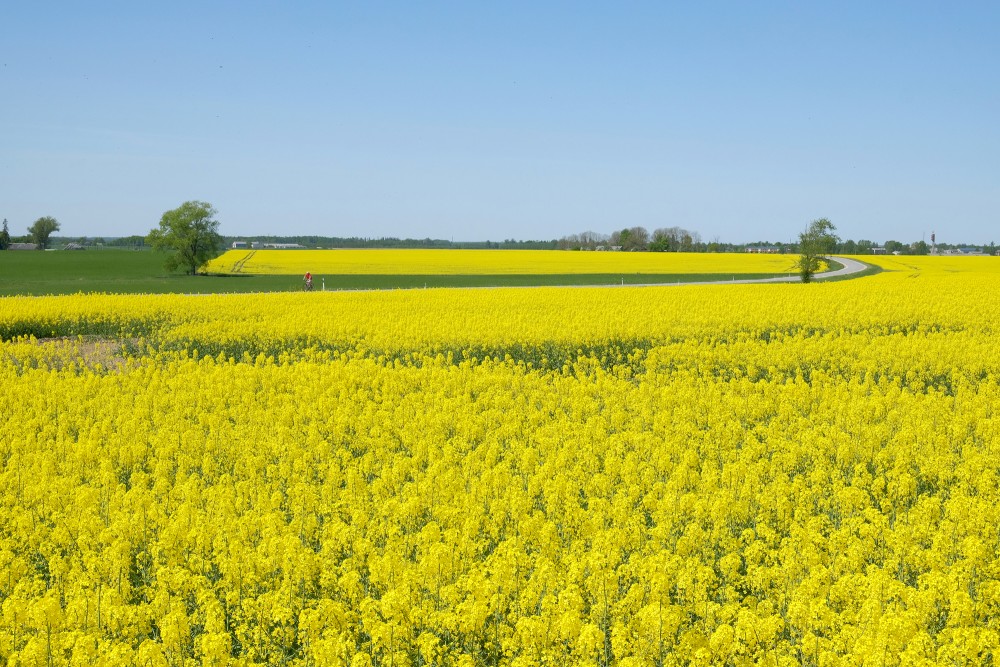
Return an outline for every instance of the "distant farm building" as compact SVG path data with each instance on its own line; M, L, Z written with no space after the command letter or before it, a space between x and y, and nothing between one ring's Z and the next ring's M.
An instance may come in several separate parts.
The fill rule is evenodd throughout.
M781 250L779 247L771 245L765 245L763 246L749 246L745 249L747 253L760 254L780 254Z
M938 254L956 256L954 255L969 256L985 256L989 255L976 247L962 247L958 248L946 249L938 252L940 253Z
M35 250L38 248L36 244L32 243L28 243L14 242L16 243L11 243L8 247L9 250Z
M979 248L973 247L963 247L958 249L962 255L982 256L988 255Z

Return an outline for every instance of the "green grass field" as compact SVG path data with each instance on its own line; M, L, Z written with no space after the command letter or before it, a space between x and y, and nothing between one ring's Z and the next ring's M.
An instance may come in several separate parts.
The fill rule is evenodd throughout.
M301 287L296 279L286 276L190 276L179 274L169 274L163 267L165 255L149 250L101 249L89 249L81 251L12 251L0 252L0 295L41 295L86 292L125 293L200 293L278 291L293 290Z
M0 296L87 293L222 293L300 291L303 285L297 276L265 275L207 275L191 276L167 273L163 266L165 255L149 250L90 249L81 251L0 251ZM580 274L558 275L352 275L315 275L314 289L339 290L430 288L443 287L478 287L667 284L707 281L723 281L774 276L755 274Z

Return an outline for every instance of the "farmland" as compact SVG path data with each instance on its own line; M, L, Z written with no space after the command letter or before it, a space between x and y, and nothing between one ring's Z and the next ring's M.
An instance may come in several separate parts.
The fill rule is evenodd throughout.
M285 292L302 290L302 275L308 270L316 276L316 289L341 290L452 287L474 287L588 285L670 283L769 277L794 273L795 256L691 253L613 253L540 251L413 250L292 250L228 251L208 264L205 276L170 275L163 268L165 255L156 252L115 249L91 249L84 251L0 252L0 295L44 295L98 292L144 294L167 293L191 294Z
M300 288L300 282L287 276L193 276L169 274L163 269L165 255L148 250L140 251L117 249L89 249L84 251L14 251L0 252L0 296L69 294L101 292L106 293L190 293L292 291Z
M1000 648L1000 417L1000 262L995 258L887 257L879 275L839 283L560 289L556 288L209 295L85 294L0 299L0 658L8 664L245 664L344 665L983 664Z

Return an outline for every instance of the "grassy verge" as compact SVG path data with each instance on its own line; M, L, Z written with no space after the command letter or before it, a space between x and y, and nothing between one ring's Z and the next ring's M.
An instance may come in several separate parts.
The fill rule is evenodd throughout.
M874 275L880 273L884 270L882 267L864 262L862 262L866 267L865 269L857 273L846 275L817 279L822 282L834 282L859 278ZM835 262L831 262L831 264L835 264Z

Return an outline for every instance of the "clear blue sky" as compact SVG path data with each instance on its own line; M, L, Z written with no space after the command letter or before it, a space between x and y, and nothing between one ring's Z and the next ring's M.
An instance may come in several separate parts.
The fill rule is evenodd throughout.
M843 238L913 241L936 231L939 242L1000 242L1000 2L747 2L497 3L129 2L8 2L0 10L0 215L18 235L39 216L54 215L66 236L146 234L165 211L193 198L213 203L225 235L302 234L452 238L456 240L549 239L590 230L605 233L628 226L681 226L724 241L791 240L814 218L828 217Z

